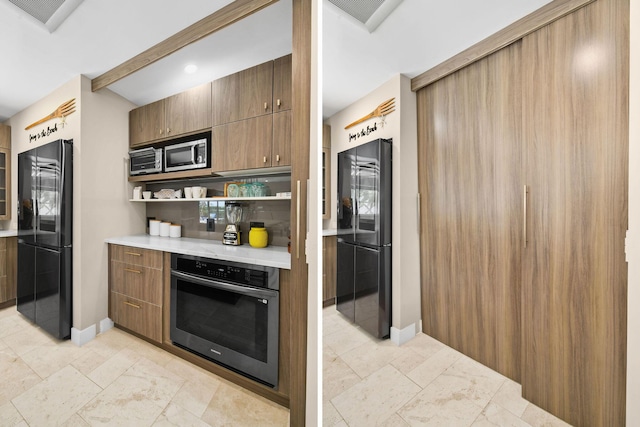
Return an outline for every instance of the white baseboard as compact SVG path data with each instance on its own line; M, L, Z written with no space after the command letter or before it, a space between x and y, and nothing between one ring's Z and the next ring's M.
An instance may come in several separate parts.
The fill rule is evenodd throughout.
M71 327L71 340L75 345L81 346L89 342L95 338L97 334L96 324L94 324L81 331L81 330ZM99 333L103 333L114 327L114 323L110 318L105 318L99 322Z
M400 329L393 327L390 328L390 340L396 344L396 345L400 346L409 341L416 336L417 332L415 322L402 329Z
M110 318L106 318L102 320L101 319L99 326L99 333L103 333L114 327L114 323Z
M83 330L80 330L76 328L72 327L71 330L71 341L78 346L81 346L89 342L95 338L96 334L96 325L94 324Z

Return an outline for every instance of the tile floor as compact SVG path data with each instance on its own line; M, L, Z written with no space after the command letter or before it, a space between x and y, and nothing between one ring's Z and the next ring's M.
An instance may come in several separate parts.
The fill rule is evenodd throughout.
M520 385L424 334L420 334L400 348L388 340L377 340L358 328L337 312L334 305L323 309L323 427L386 426L390 427L415 426L462 426L567 427L565 423L522 398Z
M80 348L69 341L55 340L25 319L12 307L0 311L0 426L93 426L98 425L137 426L287 426L289 422L289 411L282 407L197 367L121 330L111 329Z

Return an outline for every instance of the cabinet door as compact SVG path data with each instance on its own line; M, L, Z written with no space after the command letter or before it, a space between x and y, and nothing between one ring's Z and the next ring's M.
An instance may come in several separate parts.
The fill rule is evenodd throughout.
M526 183L528 187L527 220L527 243L523 263L523 351L522 394L527 400L576 426L621 426L625 424L627 269L625 261L625 234L627 227L628 158L628 67L624 66L628 57L628 2L600 1L591 4L523 38L524 110L524 137L527 142Z
M240 77L239 120L250 118L273 113L272 107L273 69L273 60L267 62L240 72Z
M0 124L0 148L10 149L11 147L11 127L6 125Z
M292 76L292 55L287 55L285 56L274 60L273 75L273 109L274 113L291 109L291 98Z
M520 288L522 233L522 200L520 44L516 43L496 53L426 87L418 93L419 116L418 139L419 191L421 195L421 259L422 319L424 332L505 375L517 381L520 377Z
M237 73L216 80L212 82L212 126L217 126L239 120L240 114L239 110L240 82L240 75Z
M9 220L11 217L11 157L9 149L0 148L0 220Z
M164 99L156 102L136 108L130 111L129 116L129 136L130 140L129 143L130 147L138 146L159 139L166 137L165 120L165 106Z
M269 167L271 163L272 129L273 125L271 114L251 119L239 121L219 126L213 127L212 132L212 166L213 172L239 170Z
M165 99L166 131L166 136L176 136L205 129L211 127L211 83L202 85L180 93Z
M273 114L273 142L271 159L271 166L286 166L291 165L291 129L292 125L291 121L292 117L292 112L291 110L280 113Z
M225 77L212 82L212 125L215 126L272 113L273 62L269 61L262 64Z

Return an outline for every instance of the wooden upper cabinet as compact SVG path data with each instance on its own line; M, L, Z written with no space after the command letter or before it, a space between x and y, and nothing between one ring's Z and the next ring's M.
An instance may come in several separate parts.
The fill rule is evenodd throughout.
M237 121L212 128L212 168L214 172L252 169L270 167L271 163L273 128L273 120L272 115L265 115L249 119Z
M292 118L292 110L282 112L273 114L273 137L272 152L270 162L270 166L287 166L291 165L291 140Z
M205 129L211 127L211 83L207 83L165 99L166 136L175 136Z
M273 77L273 112L276 113L282 111L291 110L292 94L291 95L292 81L292 55L290 54L274 60Z
M212 125L214 126L260 116L272 113L273 81L273 60L217 80L212 83Z
M10 126L0 124L0 148L10 149L11 147L11 130Z
M129 127L130 131L130 148L207 129L211 126L211 82L202 85L172 96L137 108L130 111Z
M160 100L137 108L130 111L129 116L129 128L130 132L129 139L129 143L130 147L138 146L156 140L164 138L166 136L164 132L165 116L165 105L164 100Z

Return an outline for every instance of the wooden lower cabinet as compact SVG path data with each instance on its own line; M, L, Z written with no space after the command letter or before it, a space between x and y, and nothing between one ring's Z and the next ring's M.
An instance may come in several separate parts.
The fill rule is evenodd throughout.
M337 262L336 258L337 254L337 236L325 236L323 239L323 306L326 307L335 304L336 290L336 276L337 272L336 268Z
M163 256L162 252L115 245L110 245L110 272L109 276L110 292L110 317L116 324L157 342L162 342L163 271Z
M170 337L170 298L171 276L171 253L110 244L109 249L110 268L109 273L109 315L116 325L149 340L169 352L285 407L289 407L292 341L290 332L292 323L291 299L292 287L289 270L280 270L279 363L278 389L274 389L259 383L190 352L173 344ZM0 258L2 253L0 245Z
M117 324L123 327L140 334L154 341L162 342L162 307L112 291L111 319Z
M7 238L0 238L0 307L10 306L15 304L17 279L17 237L9 237Z

